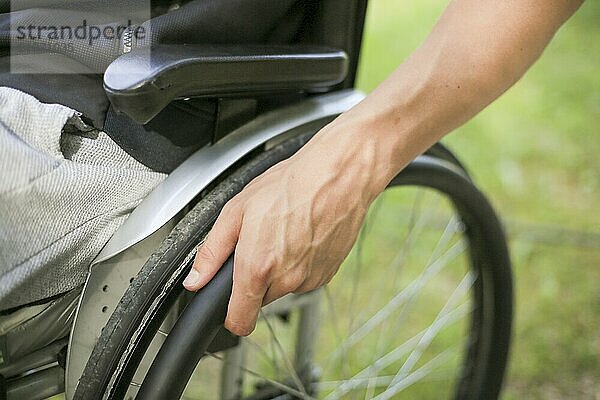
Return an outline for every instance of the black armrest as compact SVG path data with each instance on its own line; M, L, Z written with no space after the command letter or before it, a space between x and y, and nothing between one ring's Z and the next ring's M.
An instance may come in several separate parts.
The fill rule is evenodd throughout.
M291 45L238 46L161 45L150 49L138 49L122 55L110 64L104 75L104 84L107 95L115 108L141 123L146 123L162 110L172 100L183 97L252 95L273 92L313 90L323 90L340 82L345 78L347 70L347 56L343 51L324 47Z

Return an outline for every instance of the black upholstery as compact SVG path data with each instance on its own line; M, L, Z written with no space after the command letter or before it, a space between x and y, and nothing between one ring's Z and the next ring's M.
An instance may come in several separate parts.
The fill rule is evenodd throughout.
M304 18L307 0L226 0L184 0L178 9L162 14L166 9L157 8L153 13L153 18L145 23L152 34L140 46L162 43L200 43L204 44L225 43L229 44L250 43L287 43L295 41ZM97 128L103 128L109 103L103 91L101 74L14 74L10 72L9 54L17 49L10 50L11 38L11 26L22 25L56 25L55 15L62 15L59 10L68 9L80 10L81 18L86 18L86 8L95 7L93 13L107 11L117 15L124 4L123 0L105 0L94 2L87 0L16 0L10 1L0 0L0 86L8 86L33 94L44 102L64 104L81 111ZM61 55L66 58L72 58L90 67L94 71L102 71L117 57L122 54L113 43L107 43L107 47L97 43L93 48L86 48ZM151 2L144 0L126 0L126 5L131 8L138 4L140 8L147 8ZM80 24L82 19L76 19L73 24Z
M197 109L206 110L222 102L216 99L199 100L196 107L173 105L149 124L140 124L122 115L115 114L103 89L101 74L11 74L8 56L10 52L10 25L16 23L14 10L23 10L17 15L25 21L34 16L36 21L47 17L46 12L61 8L79 10L83 7L100 7L111 10L117 10L126 3L128 7L136 3L148 5L148 0L106 0L95 2L81 0L0 0L0 86L9 86L32 94L44 102L64 104L81 112L88 123L106 131L119 145L141 162L157 170L168 172L197 147L223 135L225 129L240 122L230 115L231 124L220 121L219 106L211 116ZM179 8L173 9L171 0L152 0L152 18L148 21L152 34L146 43L139 43L140 46L159 44L317 44L340 49L349 54L347 78L333 88L353 86L366 4L366 0L181 0ZM80 54L65 54L64 57L74 57L81 62L91 62L106 66L122 53L107 49L101 52L93 51ZM291 93L260 98L255 112L281 105L302 97ZM152 151L151 145L160 146L161 151ZM245 111L245 118L253 113ZM168 116L168 110L177 110Z

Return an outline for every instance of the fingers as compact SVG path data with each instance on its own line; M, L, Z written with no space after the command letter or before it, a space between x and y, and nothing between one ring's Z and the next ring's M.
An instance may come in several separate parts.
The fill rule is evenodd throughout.
M236 255L234 259L234 270L232 294L229 302L228 311L224 327L237 336L247 336L254 330L262 303L263 299L268 287L268 271L264 268L253 268L249 262L250 258L244 257L244 252L236 251Z
M311 280L310 275L307 279L307 275L302 269L289 274L273 282L269 287L263 299L263 306L268 304L292 292L296 293L297 290Z
M199 246L195 258L192 268L183 283L184 287L188 290L193 291L199 290L209 282L227 259L234 251L238 238L242 219L241 213L241 209L235 201L230 201L225 205L213 227L207 236L205 242Z

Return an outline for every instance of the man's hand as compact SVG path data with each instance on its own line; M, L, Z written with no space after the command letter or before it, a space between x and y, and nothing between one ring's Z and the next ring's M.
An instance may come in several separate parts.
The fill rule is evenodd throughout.
M453 0L426 41L362 102L330 124L294 156L272 168L252 182L225 207L205 242L199 249L192 271L184 283L189 290L197 290L207 283L235 249L233 292L225 326L236 335L247 335L253 330L260 306L291 292L301 293L314 289L329 281L352 246L370 202L406 164L446 134L471 118L516 82L539 56L556 31L581 4L583 0Z
M305 293L329 282L352 247L370 203L385 184L377 186L373 179L373 154L367 147L336 156L344 142L355 147L348 130L343 130L339 122L334 122L291 158L276 165L254 180L242 191L226 204L205 241L198 249L193 268L183 285L189 290L197 290L207 284L235 249L234 264L233 289L225 325L234 334L242 336L250 334L254 330L260 307L290 293Z

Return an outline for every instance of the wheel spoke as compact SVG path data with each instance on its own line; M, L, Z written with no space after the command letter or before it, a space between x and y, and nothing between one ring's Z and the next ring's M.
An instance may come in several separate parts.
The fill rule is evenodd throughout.
M331 293L329 289L329 286L325 286L324 290L329 312L330 318L331 324L332 322L333 332L337 343L341 343L343 340L339 328L339 323L337 315ZM349 373L348 369L348 365L345 361L345 354L343 354L340 361L340 364L343 369L345 373ZM327 366L336 359L329 357L325 364Z
M245 373L260 379L268 383L274 387L283 391L288 394L293 395L299 397L304 400L317 400L314 398L307 394L306 391L300 391L294 388L277 381L270 378L266 377L262 374L238 364L239 368ZM214 353L207 353L205 354L220 361L224 361L223 357L220 356Z
M407 298L404 304L404 308L394 324L393 331L398 330L412 307L415 303L420 290L443 269L466 249L466 243L463 241L457 241L451 248L446 248L450 242L456 230L450 229L456 226L456 219L452 216L447 223L445 228L434 248L422 271L406 289L408 289ZM378 339L377 351L376 354L380 354L380 347L383 343ZM447 249L442 254L440 250L445 248Z
M265 349L260 345L248 337L246 337L242 338L243 342L250 344L261 356L264 360L271 364L277 369L278 365L277 360L276 362L276 357L272 356L269 356L269 355Z
M332 367L331 363L337 360L341 362L330 377L338 376L343 379L307 383L301 379L279 338L273 322L261 310L261 317L268 329L270 340L260 344L251 339L244 339L260 352L262 357L274 368L267 375L240 365L241 370L290 395L305 399L312 398L307 392L307 388L326 395L325 400L345 398L375 399L382 400L392 398L399 392L420 381L450 379L453 375L449 367L455 364L445 361L457 354L455 345L433 356L427 349L441 331L463 319L471 313L473 307L469 300L460 302L475 280L475 273L467 273L451 293L428 326L401 344L391 344L396 341L397 332L416 306L426 286L461 255L469 245L465 239L454 240L462 222L454 214L444 221L436 220L434 226L439 233L435 238L428 232L422 233L430 223L433 213L420 211L424 204L421 192L417 192L408 225L399 250L392 256L391 261L384 269L382 285L396 287L404 273L404 264L408 261L422 259L424 267L417 271L412 266L408 271L417 272L414 279L369 316L364 314L376 304L362 305L363 311L353 309L358 305L361 277L370 249L372 239L367 237L374 229L383 200L378 201L365 220L354 249L354 263L346 293L350 299L342 304L332 294L330 285L324 288L330 324L330 332L338 345L321 366ZM372 339L374 360L357 372L350 363L362 359L350 359L348 351L370 335ZM431 250L426 253L427 257L412 257L416 250L423 251L417 241L424 237L431 241ZM371 303L377 300L377 296L372 296L367 299ZM349 330L348 334L342 334L341 328ZM390 368L397 365L401 368L396 367L390 375ZM420 362L426 353L428 359ZM392 330L386 321L392 322ZM385 288L380 291L388 293ZM281 371L286 372L279 377Z
M360 389L369 388L368 385L372 384L374 388L383 387L387 387L392 381L395 375L385 375L383 376L354 378L341 380L325 381L320 381L314 384L314 387L320 390L330 390L346 384L352 385L354 389ZM451 379L455 375L455 371L436 371L436 375L429 373L429 379L422 378L422 380L439 382ZM368 399L373 399L374 395L364 397Z
M394 384L395 384L397 380L404 378L419 360L425 350L433 340L438 332L437 325L441 323L440 321L446 310L454 305L472 286L475 281L475 274L471 272L468 272L453 292L450 297L420 340L419 342L401 368L398 372Z
M443 254L424 269L420 275L414 281L395 296L382 308L346 339L340 343L329 358L338 358L341 352L345 352L388 318L398 308L404 305L406 307L414 298L419 292L422 287L451 261L463 252L466 246L463 241L459 241L451 247ZM398 328L396 323L395 330Z
M272 325L266 317L261 309L260 313L266 324L271 335L272 341L276 346L283 359L284 363L289 371L294 382L303 394L307 395L306 390L291 361L286 352L275 333Z
M360 275L363 265L363 246L365 238L370 230L371 226L371 222L376 216L380 208L382 202L382 198L377 198L372 209L368 214L359 233L358 239L354 246L355 250L356 265L353 277L352 284L349 309L354 310L355 301L357 297L358 284L360 280ZM348 325L348 333L353 330L355 314L351 313ZM346 364L345 359L342 363Z
M374 398L372 400L387 400L391 398L400 391L417 382L424 379L427 376L436 368L450 358L457 349L455 345L454 347L447 349L432 359L416 370L399 381L390 386L382 393Z
M355 375L348 379L350 381L356 379L363 379L372 376L381 370L391 365L413 350L418 344L422 337L428 332L428 327L373 362ZM429 331L431 334L436 334L446 327L470 314L472 310L468 303L464 303L459 306L449 311L447 311L440 317L439 322L433 330ZM350 384L343 384L338 387L335 392L326 397L325 400L330 400L338 398L349 391L354 390L354 386Z
M413 203L407 230L405 237L399 249L385 269L384 276L391 277L388 281L391 288L396 287L398 278L400 275L401 268L407 258L411 253L414 248L412 245L423 229L426 225L428 215L421 212L421 210L423 203L423 191L418 191L415 196ZM373 297L370 301L369 309L375 299Z
M452 215L446 223L443 231L435 245L425 265L424 272L415 280L418 281L425 271L438 259L442 256L442 249L446 249L457 230L457 220L455 215ZM416 292L409 297L409 302L402 311L400 317L396 319L393 330L394 331L398 330L402 324L407 314L407 310L415 301L416 296L421 288L418 288ZM375 353L377 357L381 356L385 348L385 344L383 332L380 330L377 336ZM367 397L371 393L371 398L373 393L374 388L370 386L369 387L366 394ZM425 284L423 282L422 288Z
M325 381L319 382L315 384L320 390L328 390L333 389L342 385L351 385L355 389L362 389L367 388L367 386L371 384L375 387L387 387L392 381L395 375L385 375L387 376L367 377L362 377L331 381Z

